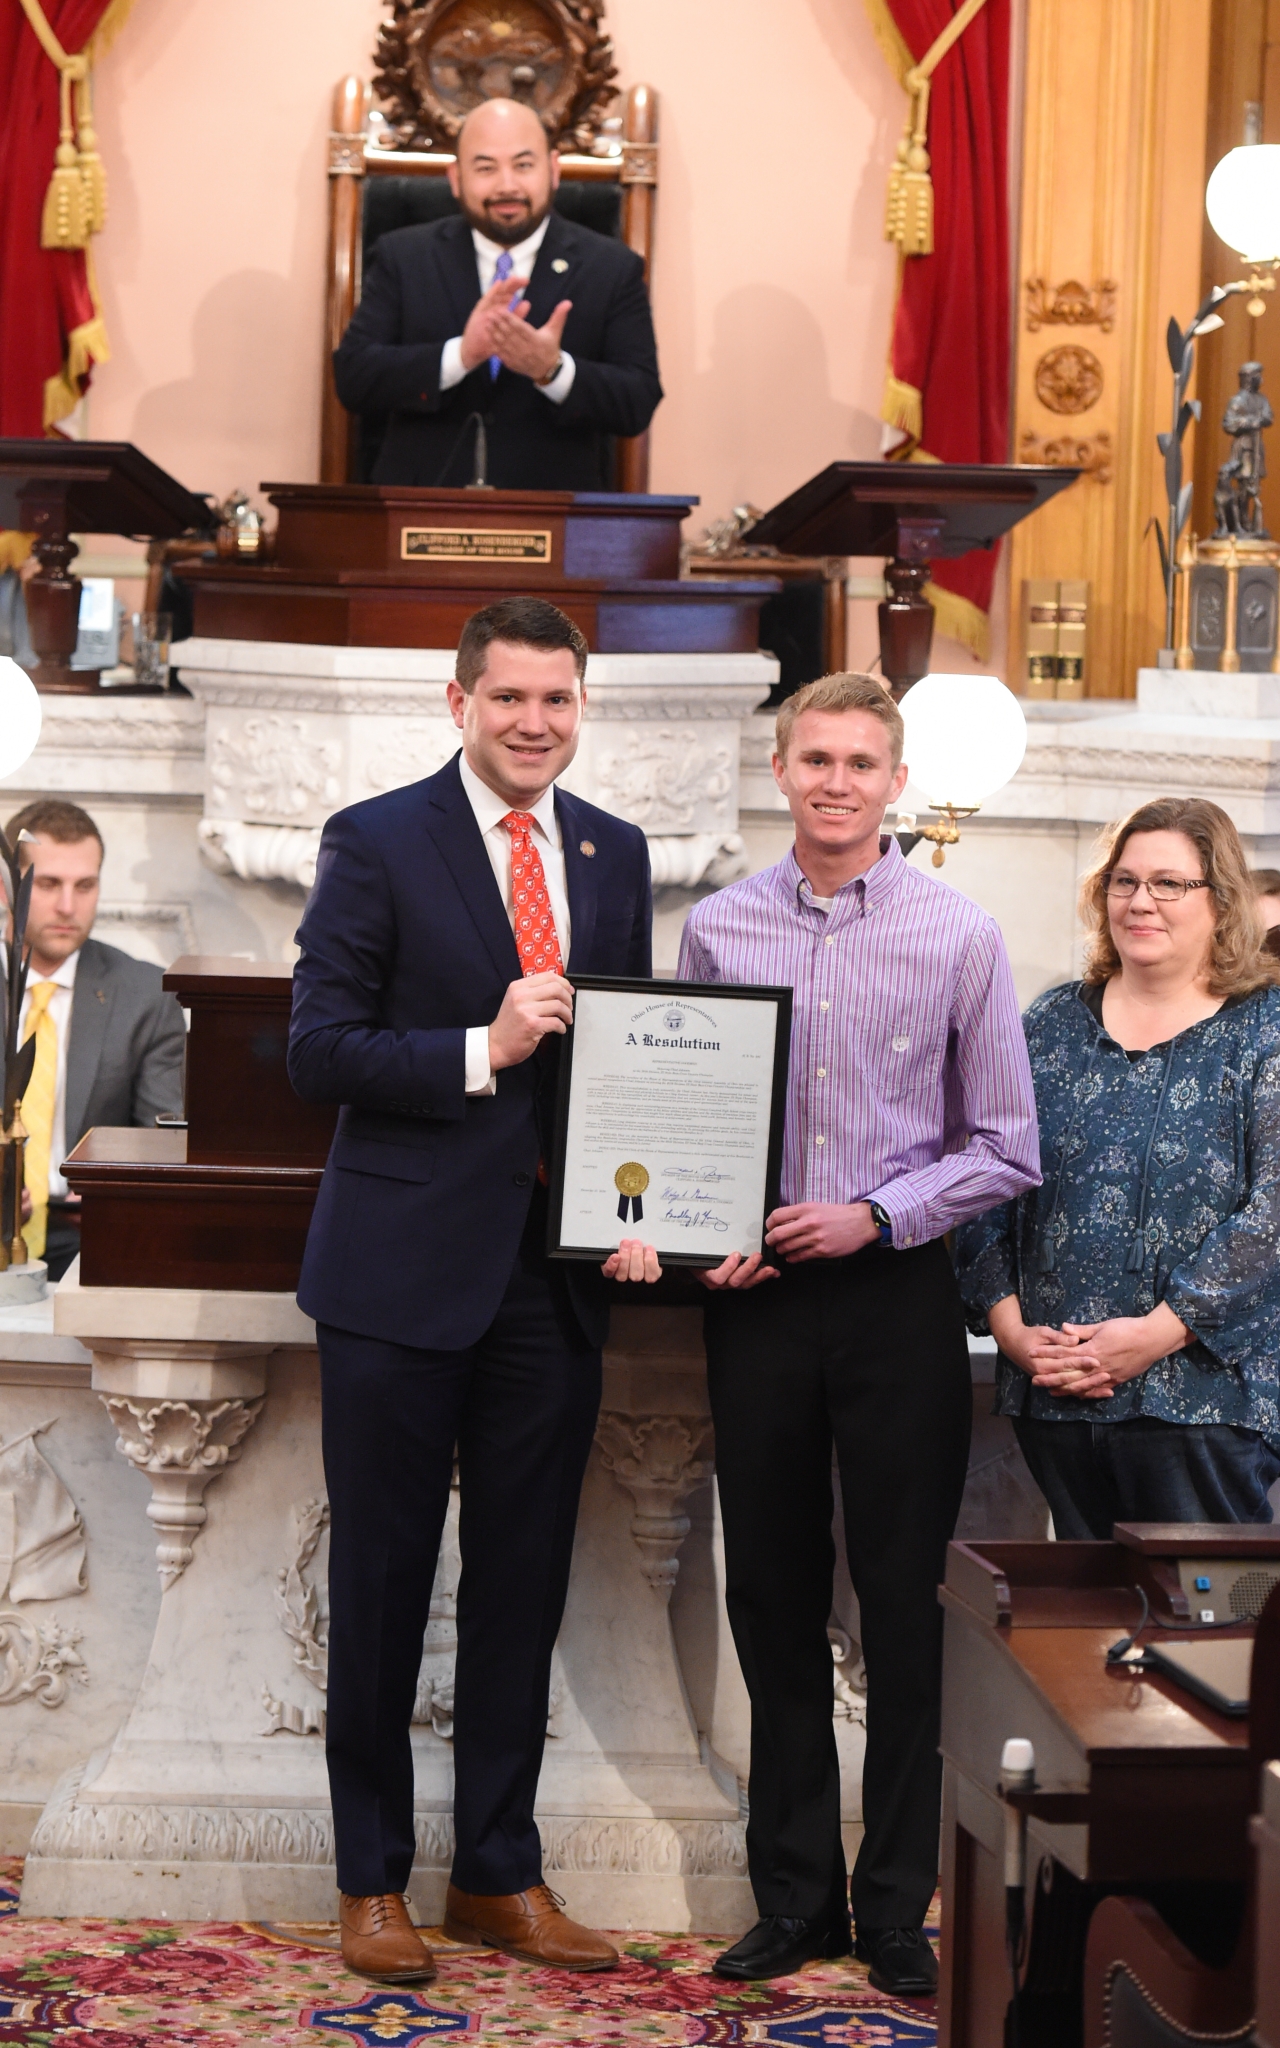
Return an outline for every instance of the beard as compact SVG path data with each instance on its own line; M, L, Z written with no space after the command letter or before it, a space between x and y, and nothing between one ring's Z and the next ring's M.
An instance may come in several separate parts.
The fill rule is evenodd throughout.
M541 209L535 209L532 204L526 203L524 212L518 220L508 223L492 217L486 206L478 207L464 199L460 201L461 209L468 225L501 247L513 247L523 241L537 229L550 210L551 203L549 199Z

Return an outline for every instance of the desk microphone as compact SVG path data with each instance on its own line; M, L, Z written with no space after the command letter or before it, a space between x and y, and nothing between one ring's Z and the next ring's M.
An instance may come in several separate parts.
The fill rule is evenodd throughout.
M487 480L487 430L484 416L478 412L471 415L476 427L474 451L474 468L473 477L467 489L487 489L492 487Z
M1000 1788L1004 1801L1004 1873L1006 1908L1006 1943L1013 1985L1008 2036L1013 2048L1017 2048L1019 2035L1018 2018L1020 1975L1025 1954L1026 1936L1025 1886L1026 1880L1026 1813L1008 1799L1010 1794L1030 1792L1035 1789L1035 1758L1033 1744L1025 1738L1008 1738L1001 1752Z

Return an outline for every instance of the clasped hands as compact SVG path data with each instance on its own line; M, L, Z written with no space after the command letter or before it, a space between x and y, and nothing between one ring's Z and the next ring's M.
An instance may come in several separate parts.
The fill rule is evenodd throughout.
M1053 1396L1103 1400L1109 1398L1116 1387L1142 1374L1160 1359L1188 1344L1192 1333L1166 1303L1159 1303L1144 1317L1115 1317L1090 1325L1065 1323L1059 1328L1025 1325L1017 1296L1010 1295L988 1310L988 1322L1002 1354Z
M561 336L573 302L566 299L557 305L543 328L531 328L527 323L530 303L522 299L513 304L513 297L524 289L529 279L514 274L494 283L472 309L461 337L461 361L468 374L494 355L509 369L539 382L550 375L561 353Z

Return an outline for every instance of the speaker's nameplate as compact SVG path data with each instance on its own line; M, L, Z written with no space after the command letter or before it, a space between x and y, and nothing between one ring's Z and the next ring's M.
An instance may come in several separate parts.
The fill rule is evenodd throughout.
M403 560L427 559L445 561L515 561L550 564L552 556L552 535L550 530L438 528L404 527L401 533L401 556Z

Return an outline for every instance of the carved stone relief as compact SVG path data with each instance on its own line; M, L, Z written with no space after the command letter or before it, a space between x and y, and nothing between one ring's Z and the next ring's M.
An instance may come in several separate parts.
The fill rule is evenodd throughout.
M737 733L728 741L707 741L694 727L670 728L653 731L629 731L616 750L602 746L596 757L596 775L601 801L608 807L653 835L691 830L700 811L730 827L737 758Z
M210 731L208 756L210 781L219 807L227 815L280 824L296 821L317 804L327 809L339 802L341 791L337 775L341 750L335 742L313 738L304 719L272 713L252 716L236 729L222 726Z
M848 1633L836 1624L830 1624L827 1631L833 1659L833 1713L837 1720L843 1719L866 1727L866 1670L860 1647Z
M713 1471L713 1430L706 1417L650 1416L641 1419L605 1410L599 1417L595 1438L603 1463L632 1498L636 1510L630 1530L641 1556L641 1573L655 1590L668 1600L678 1574L678 1552L690 1530L690 1518L681 1511L680 1502Z
M78 1648L83 1632L66 1628L56 1616L45 1623L36 1623L12 1609L0 1610L0 1705L10 1704L30 1696L49 1709L59 1706L66 1697L69 1677L84 1686L89 1675Z
M461 734L450 718L399 723L377 740L365 766L363 779L370 790L377 793L400 787L435 773L455 754L461 742Z
M79 1796L86 1768L82 1762L63 1775L45 1808L31 1841L33 1858L192 1863L288 1864L309 1867L332 1865L334 1857L332 1822L328 1809L96 1804ZM539 1820L545 1871L602 1871L648 1875L737 1876L747 1871L742 1822L648 1818L568 1818ZM415 1814L416 1865L421 1869L449 1870L454 1856L454 1826L448 1813Z
M256 881L283 880L309 890L314 884L322 828L261 825L238 819L203 818L197 824L197 843L202 858L216 872Z
M152 1498L146 1513L162 1535L156 1551L162 1587L167 1591L191 1561L195 1539L208 1517L203 1498L210 1481L241 1456L242 1442L263 1407L263 1398L210 1400L151 1399L112 1394L99 1395L117 1431L116 1449L151 1480Z
M18 1609L23 1603L52 1601L83 1594L87 1588L87 1549L83 1521L69 1491L39 1450L36 1440L54 1425L53 1418L27 1429L0 1448L0 1598L15 1604L0 1608L0 1706L31 1698L47 1708L56 1708L67 1697L68 1681L86 1685L89 1674L78 1648L83 1632L66 1626L57 1615L38 1621Z
M328 1620L323 1591L328 1560L318 1554L329 1523L329 1506L325 1499L310 1497L293 1504L289 1512L285 1563L277 1570L274 1600L281 1629L293 1646L293 1663L320 1696L326 1695L328 1671ZM457 1589L462 1569L457 1533L458 1493L455 1473L437 1566L411 1723L429 1728L444 1741L452 1741L457 1632ZM267 1718L263 1734L325 1735L326 1719L321 1700L281 1701L264 1685L261 1696ZM557 1653L553 1661L547 1733L553 1739L561 1732L559 1722L566 1695L565 1677Z
M1055 287L1042 278L1032 278L1025 281L1027 330L1035 332L1047 325L1097 325L1102 332L1109 333L1114 329L1118 287L1114 280L1104 280L1091 288L1072 278Z
M1101 397L1104 380L1102 363L1093 352L1077 343L1048 351L1036 364L1034 380L1037 397L1050 410L1059 414L1079 414L1091 408Z

